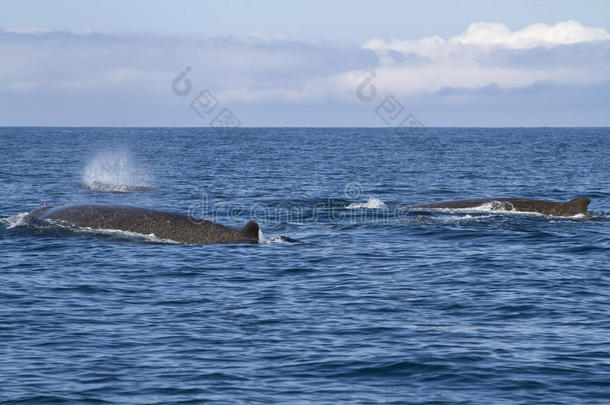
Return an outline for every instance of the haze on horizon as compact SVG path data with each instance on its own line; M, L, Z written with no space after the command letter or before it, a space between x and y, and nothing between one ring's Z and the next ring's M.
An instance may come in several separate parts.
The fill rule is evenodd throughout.
M209 124L190 105L203 89L223 108L230 110L244 126L388 126L377 112L388 97L427 126L610 126L610 7L602 1L469 1L459 5L447 0L366 2L362 1L312 2L293 4L277 1L149 1L86 3L68 0L53 2L31 0L0 5L0 126L205 126ZM171 86L175 78L186 69L193 89L185 96L176 95ZM369 95L373 85L376 97L362 97L362 89Z

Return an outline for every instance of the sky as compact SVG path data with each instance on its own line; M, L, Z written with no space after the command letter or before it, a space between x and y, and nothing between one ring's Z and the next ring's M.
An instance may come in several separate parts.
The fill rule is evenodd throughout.
M245 0L207 1L106 0L0 1L0 126L208 126L224 118L243 126L391 126L412 125L435 126L610 126L610 2L600 0L568 1L490 1L297 1Z

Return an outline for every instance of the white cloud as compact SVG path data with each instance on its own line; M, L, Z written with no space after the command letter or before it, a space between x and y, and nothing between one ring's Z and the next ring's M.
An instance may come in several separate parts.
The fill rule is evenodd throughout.
M481 45L504 46L514 49L528 49L536 47L548 47L600 40L609 40L610 36L604 28L586 27L575 21L559 22L551 26L540 23L530 25L520 30L512 32L502 23L474 23L469 26L466 32L450 39L449 41L467 45Z
M584 26L574 20L552 25L534 24L513 32L503 24L483 22L471 24L463 33L449 38L429 37L415 39L371 40L359 47L270 35L224 36L197 38L126 33L93 33L61 32L42 29L20 30L0 30L0 105L9 106L0 115L9 116L18 112L16 100L32 103L40 101L40 111L52 104L60 110L86 111L96 102L96 112L113 109L131 111L136 107L142 111L157 110L164 111L177 106L192 115L186 98L178 98L171 92L170 83L187 65L193 67L189 77L193 84L193 97L199 90L208 89L225 105L240 104L251 110L263 104L297 109L303 105L341 105L347 112L362 106L355 93L358 86L373 70L376 74L373 83L381 94L447 101L452 90L472 92L471 101L479 97L476 92L489 86L504 90L529 89L542 82L550 86L535 87L541 92L565 86L567 99L578 88L594 88L610 82L610 36L605 29ZM71 107L61 108L65 100L70 100ZM112 100L112 107L104 107L107 100Z
M529 49L537 47L551 47L559 45L565 45L602 40L609 40L610 36L604 28L586 27L575 21L559 22L552 26L539 23L530 25L520 30L512 31L505 25L500 23L477 22L470 25L465 32L446 40L437 36L413 40L394 40L387 42L378 39L374 39L365 43L363 48L372 50L380 54L392 51L403 53L412 53L420 56L429 57L445 56L452 53L464 51L464 46L503 47L511 49Z
M600 69L598 65L576 66L567 53L561 63L545 64L543 59L548 57L555 47L569 47L598 41L609 42L610 36L604 28L586 27L575 21L566 21L554 25L534 24L513 32L505 24L480 22L471 24L465 32L447 39L435 36L412 40L392 40L388 42L377 39L366 42L362 48L374 51L379 56L380 66L376 70L376 85L390 91L408 94L423 92L432 92L451 87L476 89L492 84L508 88L526 87L541 81L550 81L558 83L589 83L610 78L610 69ZM352 71L344 74L340 79L352 87L358 85L369 73L362 71ZM530 59L531 65L511 63L513 58L529 51L533 52L538 60Z

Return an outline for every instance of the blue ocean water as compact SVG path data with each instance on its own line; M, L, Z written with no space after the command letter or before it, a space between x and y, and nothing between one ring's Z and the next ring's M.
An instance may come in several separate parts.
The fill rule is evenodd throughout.
M0 404L29 404L346 403L548 404L609 403L610 395L610 128L523 128L497 129L429 128L413 133L397 133L392 129L334 128L260 128L220 134L205 128L0 128ZM24 224L22 214L45 204L57 206L76 203L127 204L197 215L231 226L240 226L250 219L258 220L267 242L256 245L175 245L132 235L89 232L51 232ZM591 221L489 212L412 212L407 204L476 197L525 197L565 201L581 195L591 197L590 211L600 219ZM120 192L103 184L147 186L150 192Z

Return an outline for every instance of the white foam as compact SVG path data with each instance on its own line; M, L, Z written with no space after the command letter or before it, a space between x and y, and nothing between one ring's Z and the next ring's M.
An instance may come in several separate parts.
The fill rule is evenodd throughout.
M579 213L581 214L577 214L573 216L568 217L570 218L581 219L585 219L590 217L590 216L585 214Z
M266 243L267 241L261 229L259 227L258 232L258 242L261 243Z
M179 242L169 239L165 239L157 237L153 234L143 234L135 232L121 230L111 229L95 229L87 227L78 227L70 229L77 232L99 234L104 235L124 238L129 239L136 239L143 240L151 242L159 243L180 244Z
M516 216L533 216L569 219L586 219L590 217L586 214L579 213L572 216L564 216L548 215L532 211L517 211L510 202L500 201L491 201L481 204L480 206L464 208L424 208L427 210L438 212L454 214L456 213L463 214L508 214Z
M386 209L387 205L381 200L377 198L371 198L365 203L354 203L350 204L345 208L350 209Z
M171 239L165 239L156 237L154 233L148 235L141 233L135 232L125 231L118 229L95 229L87 227L83 227L74 229L78 232L91 233L112 236L125 238L130 239L137 239L144 240L149 242L164 243L179 244L181 243Z
M264 236L263 232L262 232L259 227L259 241L257 241L261 244L265 244L284 243L289 243L289 242L285 237L281 236L272 237L268 239Z
M462 215L454 215L439 217L433 217L431 220L446 223L451 223L472 222L477 222L488 219L495 216L491 214L487 215L474 215L476 216L466 214Z
M429 211L452 213L480 213L484 214L489 213L507 213L519 215L519 214L532 215L538 215L542 216L543 214L536 212L517 211L511 202L499 201L490 201L488 202L482 203L478 206L463 208L438 208L430 207L424 209Z
M84 227L80 227L69 225L64 222L51 219L42 219L47 223L78 233L92 234L110 236L126 239L139 240L158 243L179 244L181 243L170 239L160 238L151 233L152 234L145 234L129 231L114 229L107 229Z
M285 237L281 236L277 236L269 239L266 239L264 243L270 244L279 243L291 243Z
M136 165L127 150L106 150L99 153L88 163L83 172L82 179L85 186L92 190L121 192L130 191L135 187L150 187L151 177L150 172L147 168Z
M147 235L129 231L110 229L95 229L87 227L80 227L76 228L70 228L78 232L98 234L131 239L143 240L157 243L182 244L182 243L169 239L165 239L159 238L152 234ZM272 237L267 239L259 228L258 242L261 244L284 243L290 243L282 236Z
M7 225L6 229L10 229L25 224L25 219L29 213L25 212L26 213L20 213L14 216L0 219L1 222Z

